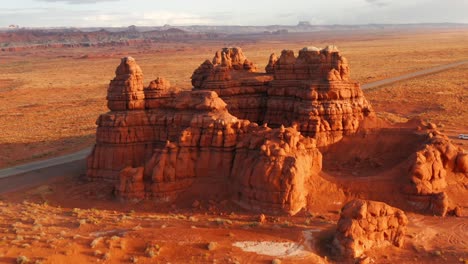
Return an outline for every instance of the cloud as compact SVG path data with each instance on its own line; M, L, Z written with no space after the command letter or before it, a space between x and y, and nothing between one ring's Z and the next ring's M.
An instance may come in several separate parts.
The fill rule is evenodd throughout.
M171 25L203 25L214 24L216 20L212 19L212 18L200 16L188 13L179 12L157 11L150 11L139 13L132 12L124 13L90 13L79 18L83 21L79 24L83 24L91 26L104 26L108 25L115 26L126 26L130 25L145 26L160 26L168 24Z
M35 1L47 2L51 2L55 3L56 2L64 2L70 4L95 4L99 2L111 2L120 1L118 0L37 0Z
M379 7L383 7L389 5L389 3L383 0L364 0L368 3L375 6Z
M140 19L143 23L144 20L146 23L157 24L162 25L160 24L181 25L198 25L213 24L215 21L210 18L201 16L188 13L178 12L155 11L153 12L145 12Z
M4 9L0 9L0 15L15 15L30 14L32 15L40 13L46 12L50 9L44 8L2 8Z

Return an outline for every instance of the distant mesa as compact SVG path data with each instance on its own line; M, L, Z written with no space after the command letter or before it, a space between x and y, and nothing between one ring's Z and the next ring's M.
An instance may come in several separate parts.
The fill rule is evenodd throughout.
M127 27L127 32L138 32L138 30L137 26L133 25Z
M298 21L300 22L296 25L299 27L308 27L312 26L310 22L308 21Z
M217 39L223 36L222 34L191 32L176 28L160 28L151 30L140 28L133 25L119 30L113 29L102 29L95 31L90 31L74 29L28 29L14 30L17 28L10 28L3 32L0 31L0 51L14 52L33 49L63 48L78 47L94 47L117 46L138 46L145 47L163 41L176 41L182 39Z
M299 50L297 56L293 50L282 50L279 56L271 53L264 73L237 47L224 48L216 52L211 60L205 60L193 73L191 91L178 91L164 78L158 77L145 86L141 69L132 57L123 57L109 85L107 99L110 112L100 115L97 121L96 144L87 161L87 176L90 180L115 182L115 195L124 199L151 199L162 202L172 201L181 196L197 199L220 197L231 200L248 209L275 214L294 214L313 205L323 189L334 190L335 200L344 197L344 187L350 192L356 189L360 194L413 211L441 215L451 214L457 205L457 200L451 198L452 188L447 182L467 174L466 156L461 149L451 144L447 137L438 132L435 125L414 121L393 127L378 119L370 104L365 98L359 84L351 79L348 61L334 45L320 48L310 46ZM385 162L392 164L393 160L372 163L368 160L362 160L358 155L372 150L372 140L381 140L386 135L397 144L401 138L408 138L411 146L404 156L398 154L399 162L394 169L399 171L391 182L376 182L375 188L385 190L377 193L347 184L346 179L323 177L323 158L327 154L327 166L333 166L344 171L353 164L371 164L373 168L386 167ZM343 142L348 145L354 136L360 145L353 145L350 154L331 151ZM349 155L350 162L338 163L343 155ZM338 153L331 164L328 153ZM399 243L397 237L389 237L390 243ZM381 146L391 152L395 146ZM383 159L388 155L380 150L379 154Z

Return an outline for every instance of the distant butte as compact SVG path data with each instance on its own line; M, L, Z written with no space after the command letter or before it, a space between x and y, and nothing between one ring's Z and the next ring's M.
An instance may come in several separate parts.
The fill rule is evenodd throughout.
M351 80L348 62L333 45L323 48L307 47L299 51L297 57L292 50L283 50L280 56L271 55L265 72L259 72L254 63L247 59L240 48L225 48L216 52L214 58L204 62L192 73L192 91L175 91L165 78L157 78L145 87L143 83L143 74L135 59L128 57L122 59L109 86L107 99L110 112L102 114L97 121L96 145L88 158L87 178L98 181L109 180L115 182L115 194L124 199L151 199L159 201L172 201L182 195L198 199L217 197L228 198L246 208L263 212L294 215L314 201L321 188L352 191L360 186L346 185L339 178L323 177L323 153L331 153L345 139L354 136L360 138L357 142L382 136L411 138L410 149L392 171L391 180L376 182L375 189L396 190L390 194L384 191L368 195L374 199L390 203L395 206L419 212L442 215L457 211L457 200L449 198L455 191L448 183L456 181L468 173L467 156L436 129L435 125L413 120L406 124L391 126L378 119L357 82ZM367 151L368 146L354 144L350 153ZM327 155L327 163L340 168L338 154L336 159ZM396 145L382 145L381 156L394 149ZM377 168L387 166L375 161L372 165ZM356 155L353 162L362 162Z

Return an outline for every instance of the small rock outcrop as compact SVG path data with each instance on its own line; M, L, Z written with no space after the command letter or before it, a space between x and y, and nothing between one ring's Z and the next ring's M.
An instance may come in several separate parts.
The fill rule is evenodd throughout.
M468 153L460 153L457 155L456 164L456 168L457 172L465 173L468 174Z
M382 247L392 245L398 247L402 247L406 231L406 227L408 220L405 214L402 210L392 207L384 203L365 200L352 200L343 206L333 243L334 248L340 256L347 258L358 258L366 251L373 248Z
M448 137L435 130L435 128L427 127L432 130L428 132L425 144L415 153L409 158L408 173L409 182L405 184L403 189L404 193L409 195L409 201L413 206L421 211L434 215L445 216L450 206L449 197L446 191L449 175L456 173L461 173L468 177L468 172L465 167L465 163L466 155L461 148L454 146L450 141Z

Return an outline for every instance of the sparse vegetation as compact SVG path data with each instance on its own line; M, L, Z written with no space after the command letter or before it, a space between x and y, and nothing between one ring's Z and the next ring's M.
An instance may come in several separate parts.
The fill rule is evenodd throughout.
M217 249L218 247L218 243L216 242L210 242L209 244L208 242L207 249L211 251Z
M92 248L96 248L103 239L102 237L98 237L93 240L92 241L90 244L91 249Z
M280 259L273 259L271 263L274 264L281 264L282 263Z
M159 256L161 248L158 244L151 243L147 243L146 246L145 251L145 255L150 258L152 258L156 256Z
M22 255L20 257L19 255L16 259L16 263L19 264L23 264L30 263L30 261L26 256Z

